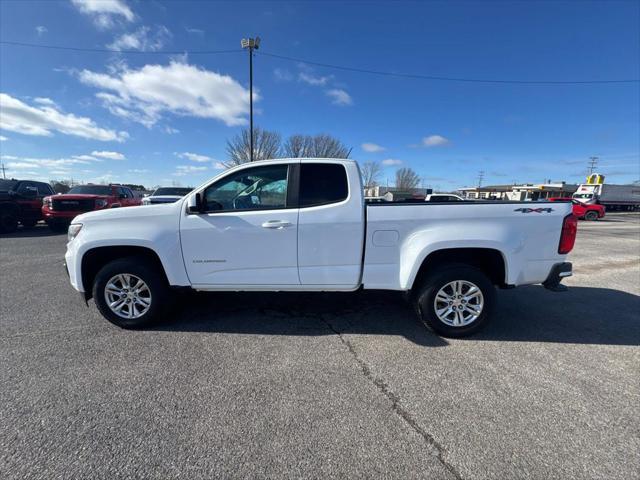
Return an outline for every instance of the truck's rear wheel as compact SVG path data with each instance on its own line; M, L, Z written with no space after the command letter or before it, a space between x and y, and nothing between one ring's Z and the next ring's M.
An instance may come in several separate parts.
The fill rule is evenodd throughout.
M123 328L131 329L144 327L149 325L158 319L167 305L168 293L168 287L161 272L143 260L133 257L113 260L103 267L96 276L93 287L93 298L101 314L112 323Z
M595 211L587 211L585 215L585 220L592 221L598 220L598 213Z
M0 210L0 233L10 233L15 231L18 227L18 220L17 213L11 209Z
M492 283L482 271L471 266L463 265L456 265L443 268L428 277L416 293L414 297L415 307L422 322L431 330L443 336L450 337L461 337L470 335L477 332L487 324L495 301L495 289Z

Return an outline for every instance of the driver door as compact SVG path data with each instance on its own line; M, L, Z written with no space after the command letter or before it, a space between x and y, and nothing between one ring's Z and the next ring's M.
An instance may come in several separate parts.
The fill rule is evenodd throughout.
M257 288L299 285L297 254L298 209L293 197L291 184L292 164L283 163L245 168L230 174L208 186L202 192L202 212L198 214L185 214L181 219L180 231L184 262L191 283L195 286L223 286L229 288Z

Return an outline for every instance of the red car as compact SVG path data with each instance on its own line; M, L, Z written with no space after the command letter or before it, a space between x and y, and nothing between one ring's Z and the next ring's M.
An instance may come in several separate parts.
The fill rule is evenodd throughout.
M586 204L572 198L566 197L555 197L547 199L550 201L570 201L573 205L573 214L580 219L595 221L605 216L605 207L597 204Z
M71 188L68 193L49 196L43 199L42 212L44 219L52 230L60 231L67 228L72 219L76 216L89 211L141 205L141 199L136 197L129 187L112 184L108 185L82 185Z

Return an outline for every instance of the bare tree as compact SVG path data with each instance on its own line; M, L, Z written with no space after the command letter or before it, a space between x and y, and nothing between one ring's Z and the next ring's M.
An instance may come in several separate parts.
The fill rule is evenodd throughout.
M286 141L283 147L283 156L289 158L298 158L305 157L307 152L309 148L309 139L312 137L299 134L294 134L289 137Z
M283 150L284 156L292 158L308 157L313 158L349 158L351 150L338 139L330 135L325 134L321 134L313 136L296 134L289 137L285 143Z
M396 171L396 187L405 190L415 188L420 184L420 178L418 174L410 168L401 168Z
M254 155L253 156L254 160L260 160L277 158L281 149L281 137L279 133L266 130L259 127L254 127L253 136ZM231 139L227 141L226 151L229 159L224 163L225 167L229 167L249 162L251 158L250 151L250 134L248 129L244 128L242 131Z
M361 167L361 171L365 188L374 187L379 183L377 181L382 171L382 167L379 161L365 161Z

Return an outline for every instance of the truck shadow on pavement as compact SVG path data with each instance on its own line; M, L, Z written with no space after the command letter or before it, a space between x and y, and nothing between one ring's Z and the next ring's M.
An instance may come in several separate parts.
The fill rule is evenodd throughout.
M4 233L0 234L0 238L27 238L44 237L65 235L67 234L66 230L60 231L54 231L50 229L47 225L43 224L39 224L34 227L30 228L25 228L21 226L14 232L8 233Z
M419 345L435 347L449 345L452 341L436 336L424 327L402 294L385 291L360 291L352 293L188 293L177 305L171 319L153 328L159 330L268 335L314 335L343 334L385 335L402 336ZM602 288L572 287L566 293L551 293L539 285L498 292L496 309L491 322L486 329L467 340L472 341L503 341L617 345L640 345L640 297L626 292Z

